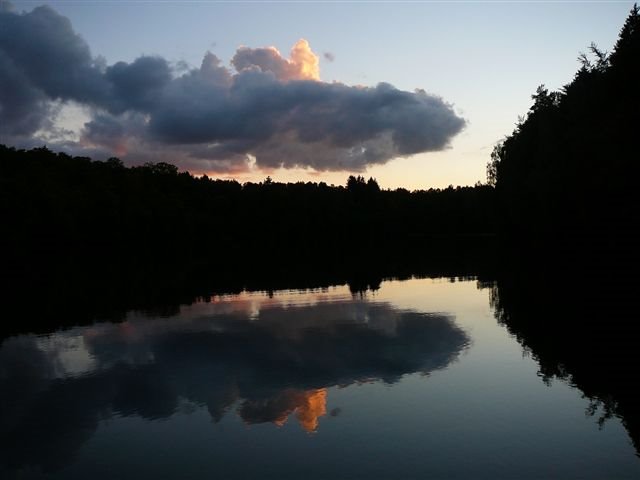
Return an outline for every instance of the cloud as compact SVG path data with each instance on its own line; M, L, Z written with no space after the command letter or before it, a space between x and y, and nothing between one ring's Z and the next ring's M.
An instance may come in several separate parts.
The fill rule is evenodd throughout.
M39 7L26 14L15 14L7 2L3 2L0 15L0 134L29 135L48 125L52 116L51 102L55 100L76 100L86 103L99 98L106 92L106 82L91 56L87 45L72 29L70 21L47 6Z
M118 111L134 110L141 111L149 111L158 103L163 89L171 80L171 70L166 60L156 57L143 56L138 58L132 63L119 62L106 69L105 77L110 83L115 99L121 105L111 105L111 110Z
M320 80L319 65L319 58L311 49L309 43L304 39L300 39L291 50L290 59L285 59L275 47L257 48L240 47L230 62L239 73L256 69L262 72L272 73L277 80L284 82L295 80Z
M47 95L42 91L31 86L25 74L15 67L12 60L4 51L0 50L0 134L7 135L30 135L38 130L50 116L51 110ZM4 15L0 11L0 18Z
M446 101L423 90L401 91L384 82L370 88L320 81L319 59L305 39L298 40L287 59L274 47L257 48L239 47L227 68L213 53L207 52L199 68L187 69L156 56L142 56L130 63L120 62L111 65L92 55L89 46L73 29L70 21L48 6L38 7L28 13L15 13L4 0L0 12L0 133L3 141L21 146L48 142L51 149L52 132L57 128L56 115L60 107L72 102L86 108L92 117L78 134L79 142L58 144L73 153L122 156L130 164L157 158L175 162L182 167L200 171L236 172L246 170L253 160L258 168L297 167L325 170L361 171L374 164L382 164L394 158L444 149L465 124Z

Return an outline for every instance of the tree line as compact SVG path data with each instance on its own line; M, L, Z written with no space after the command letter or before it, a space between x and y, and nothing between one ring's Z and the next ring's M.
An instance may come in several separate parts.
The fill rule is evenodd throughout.
M268 178L260 183L213 179L206 176L197 177L166 163L148 163L142 166L127 167L117 158L100 161L53 152L44 147L25 151L0 145L0 209L4 233L0 241L13 257L74 255L146 257L204 262L247 256L298 254L323 256L337 252L352 252L383 245L402 245L431 237L481 235L495 231L492 187L485 185L416 191L411 192L405 189L382 190L374 179L351 175L345 186L330 186L323 182L277 183Z
M495 185L498 198L501 232L511 235L546 239L571 238L589 238L612 244L623 242L637 229L639 216L638 177L638 135L640 124L640 10L635 4L626 20L612 52L605 52L592 43L589 54L579 54L580 67L572 80L558 91L550 91L542 84L532 97L533 104L526 116L520 120L514 131L495 147L487 169L489 183Z
M260 183L219 180L178 171L176 166L161 162L126 168L118 158L100 161L53 152L45 148L22 150L0 145L0 217L2 221L1 247L4 268L0 269L0 300L9 319L13 311L21 322L7 322L0 330L46 328L62 311L69 324L85 323L97 317L112 318L131 308L156 308L209 297L212 292L229 293L250 289L315 288L348 283L354 293L374 287L383 278L407 278L413 275L476 275L493 256L486 255L495 227L494 188L486 185L417 191L381 189L375 180L351 175L345 185L333 186L320 182L277 183L268 178Z
M640 452L640 417L638 395L628 381L637 374L638 354L636 321L639 253L640 199L638 190L640 114L640 9L634 5L622 28L613 50L607 53L592 43L587 54L579 54L580 66L573 79L559 91L550 91L541 85L532 97L534 103L512 133L496 146L487 168L488 183L495 186L499 237L502 241L500 251L503 264L491 285L491 298L496 317L536 360L544 381L560 378L578 387L591 402L588 412L602 425L611 416L620 416L636 448Z

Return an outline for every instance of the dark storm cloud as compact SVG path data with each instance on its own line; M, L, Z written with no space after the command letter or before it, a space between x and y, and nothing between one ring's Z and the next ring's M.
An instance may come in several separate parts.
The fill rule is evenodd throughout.
M73 29L69 20L48 7L39 7L28 13L15 13L3 1L0 15L0 135L22 145L32 142L37 131L41 138L51 139L59 106L73 101L90 109L93 118L87 123L74 150L100 152L106 150L135 162L147 156L156 156L169 149L174 161L194 169L200 167L231 171L245 169L251 156L262 167L311 167L317 170L364 170L368 165L384 163L395 157L443 149L466 124L445 101L422 90L413 92L401 91L386 83L371 87L355 87L319 81L319 59L306 40L297 41L287 59L274 48L239 48L231 61L234 69L226 68L215 55L207 52L200 67L186 71L173 67L162 57L142 56L130 63L118 62L108 67L105 62L92 56L88 45Z
M443 149L451 137L463 127L464 123L443 100L420 91L412 93L398 90L385 83L372 88L361 88L311 81L281 82L263 72L247 71L233 77L233 82L229 90L207 85L195 79L204 76L196 72L176 80L151 119L150 126L152 134L162 141L181 144L198 143L212 143L211 151L220 156L249 153L255 156L259 165L277 167L311 166L319 170L332 169L360 170L372 163L384 163L393 157Z
M26 14L17 14L6 8L0 8L0 63L2 67L0 77L0 91L6 92L1 97L0 111L3 127L12 133L29 134L43 126L48 118L49 111L47 102L53 100L74 100L82 103L99 104L106 102L109 94L108 84L102 73L98 63L92 57L86 42L74 32L69 20L43 5ZM12 97L15 91L18 97L12 101L6 97Z
M111 82L115 98L122 104L112 106L113 110L126 110L133 109L143 111L149 111L158 101L163 89L171 80L171 70L166 60L156 57L143 56L138 58L132 63L119 62L106 69L105 77Z
M0 133L15 135L28 135L39 129L50 116L51 107L46 94L42 91L32 86L25 74L16 68L12 60L0 49ZM0 11L0 21L3 16Z

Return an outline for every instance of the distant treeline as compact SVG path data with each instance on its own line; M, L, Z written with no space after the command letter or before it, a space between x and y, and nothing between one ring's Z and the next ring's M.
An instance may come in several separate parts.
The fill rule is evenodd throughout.
M375 180L352 175L343 186L330 186L323 183L276 183L268 178L260 183L241 183L180 173L174 165L159 163L127 168L115 157L104 162L52 152L44 147L27 151L0 146L0 217L2 221L1 247L4 268L0 269L0 299L6 313L18 314L22 322L10 322L4 329L47 328L51 318L63 315L69 324L84 323L102 315L108 318L132 308L162 308L218 293L241 292L244 288L263 290L330 286L348 283L354 292L373 288L384 278L404 278L414 275L472 276L487 270L494 257L490 252L495 224L494 187L484 185L423 191L381 190Z
M489 183L494 184L499 198L501 226L504 233L547 239L570 238L591 238L615 245L628 238L639 225L639 197L640 150L638 141L640 133L640 13L636 4L626 20L613 51L607 54L592 43L589 54L579 54L581 65L572 81L559 91L551 92L541 85L533 96L534 104L512 134L495 147L488 168Z
M495 231L494 188L486 185L410 192L404 189L381 190L375 180L351 176L345 186L330 186L323 183L276 183L268 178L260 183L245 183L194 176L164 162L127 168L116 157L103 162L50 151L44 147L26 151L0 146L0 213L3 225L2 244L12 257L64 255L85 252L94 257L111 255L186 260L206 262L244 256L304 255L309 256L356 251L377 246L401 246L430 237L484 235Z

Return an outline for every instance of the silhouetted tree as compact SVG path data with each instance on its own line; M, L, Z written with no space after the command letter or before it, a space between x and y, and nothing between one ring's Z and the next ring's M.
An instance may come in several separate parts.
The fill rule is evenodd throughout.
M367 190L372 193L376 193L380 192L380 188L377 182L374 178L370 177L368 181L367 182Z
M582 53L579 58L581 66L572 81L557 92L550 92L541 85L532 97L533 103L527 115L517 125L513 132L495 147L487 167L487 183L495 185L499 200L501 224L504 232L550 238L565 237L592 237L608 242L607 238L620 238L637 227L639 203L637 193L638 163L637 130L640 123L640 15L637 5L631 10L612 53L608 54L592 44L589 50L594 60Z
M351 192L361 191L365 189L366 183L364 177L360 176L354 176L352 175L348 177L347 184L347 190Z
M6 234L0 237L4 250L14 252L14 259L37 258L42 260L66 255L75 258L99 253L125 257L154 259L161 264L171 261L202 261L201 252L224 252L228 258L253 252L269 252L294 256L301 252L316 251L328 255L350 245L365 246L403 244L438 235L476 235L494 231L493 189L488 186L464 187L410 192L400 189L395 191L381 190L375 178L349 177L346 188L308 182L278 183L268 178L260 183L213 180L205 176L197 178L164 161L126 168L119 159L113 157L104 162L52 152L44 147L27 151L0 146L0 209Z

